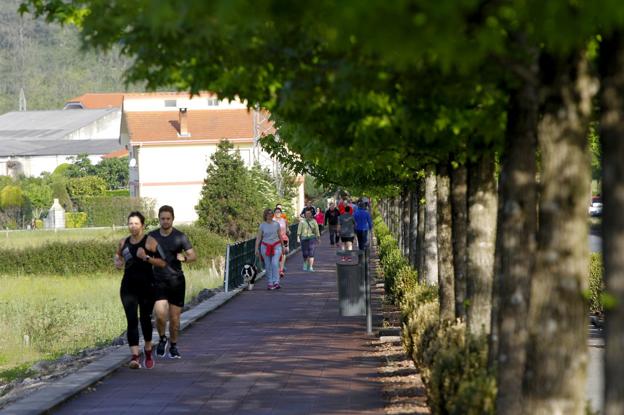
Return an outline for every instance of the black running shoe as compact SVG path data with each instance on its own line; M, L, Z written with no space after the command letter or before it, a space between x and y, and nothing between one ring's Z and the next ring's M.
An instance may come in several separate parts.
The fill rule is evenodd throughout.
M166 353L166 348L168 343L168 339L166 336L162 336L157 346L156 351L156 356L160 357L164 357Z
M171 345L169 349L169 358L174 359L180 359L181 357L176 345Z

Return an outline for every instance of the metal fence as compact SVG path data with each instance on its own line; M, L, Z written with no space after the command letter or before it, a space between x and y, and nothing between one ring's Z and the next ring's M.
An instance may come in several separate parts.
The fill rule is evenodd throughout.
M224 290L227 292L238 287L244 283L244 279L242 275L242 269L245 264L256 264L259 272L263 271L263 266L261 261L256 261L255 256L255 237L247 240L237 242L232 244L228 244L226 248L226 266L224 278ZM299 244L296 237L298 224L296 223L289 226L290 231L289 248L291 252L298 248Z

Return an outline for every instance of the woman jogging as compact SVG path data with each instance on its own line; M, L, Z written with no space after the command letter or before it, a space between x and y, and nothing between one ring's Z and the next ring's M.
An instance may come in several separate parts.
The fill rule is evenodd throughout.
M263 215L263 221L259 226L255 244L255 256L262 256L264 263L265 271L267 279L267 290L273 290L280 289L279 278L279 267L282 250L282 241L283 239L280 224L273 220L273 211L270 209L265 209Z
M279 273L281 279L285 276L284 271L284 267L286 256L289 251L289 238L290 230L288 224L288 220L282 212L281 205L277 205L274 212L273 220L279 224L280 226L282 238L282 252L280 257L279 268Z
M320 240L320 234L317 222L313 217L313 210L305 210L305 216L302 221L298 225L298 229L297 234L301 244L301 248L304 261L303 270L313 272L314 270L313 266L314 262L314 255L316 247Z
M129 213L127 224L130 235L120 241L114 259L115 265L117 269L125 268L120 290L120 295L127 321L127 337L132 356L128 366L133 369L141 368L139 345L139 335L138 326L140 322L145 342L143 366L150 370L154 365L152 354L152 329L151 316L154 303L152 288L153 279L152 266L163 267L167 264L161 259L152 256L157 250L157 242L144 234L144 226L145 218L139 211ZM136 315L138 310L140 318Z

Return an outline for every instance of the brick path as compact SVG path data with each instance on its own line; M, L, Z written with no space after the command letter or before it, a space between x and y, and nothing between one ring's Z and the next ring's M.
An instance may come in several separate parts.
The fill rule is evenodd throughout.
M183 332L179 344L182 360L157 359L154 370L133 370L121 368L86 392L66 403L54 412L60 414L221 414L243 415L366 414L383 414L383 402L377 372L379 362L371 356L370 340L365 336L365 317L338 317L334 259L335 254L324 234L323 242L317 251L316 273L301 272L302 258L298 253L287 261L288 271L281 290L267 292L265 279L257 283L254 291L242 293Z

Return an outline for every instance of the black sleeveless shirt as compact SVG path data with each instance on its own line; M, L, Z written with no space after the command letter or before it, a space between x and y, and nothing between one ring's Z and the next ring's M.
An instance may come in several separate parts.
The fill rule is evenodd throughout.
M130 241L130 237L127 237L121 249L121 254L125 262L124 279L128 279L134 282L149 282L152 278L152 265L145 261L137 257L138 248L142 247L145 250L146 241L148 236L146 235L136 244L132 244Z

